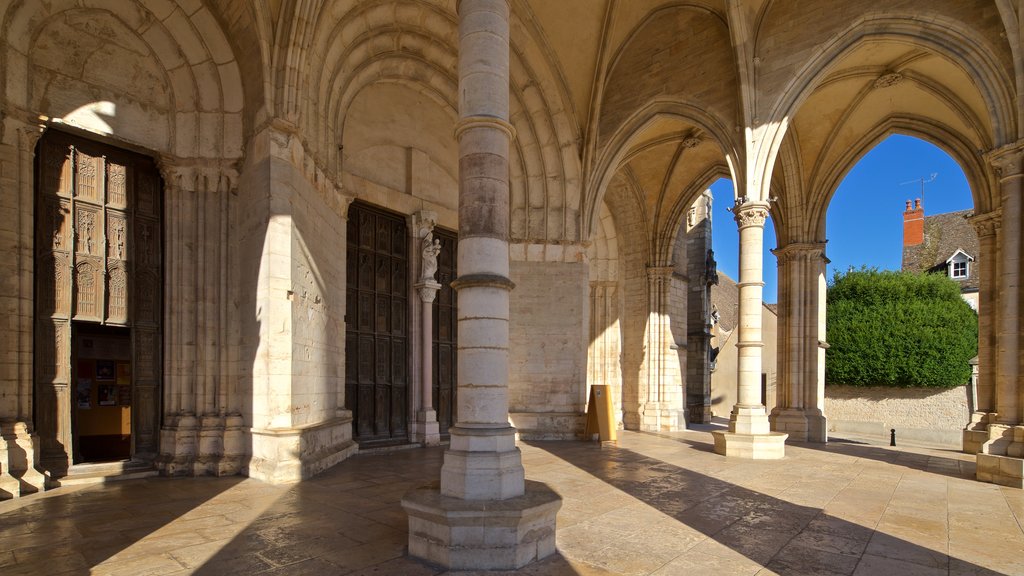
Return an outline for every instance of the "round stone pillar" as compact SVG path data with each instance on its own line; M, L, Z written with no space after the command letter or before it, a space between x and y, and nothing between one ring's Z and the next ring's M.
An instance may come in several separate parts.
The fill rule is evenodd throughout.
M763 266L762 257L764 224L768 216L768 202L749 201L735 204L734 213L740 234L739 257L739 284L738 365L738 400L731 413L728 432L713 431L716 452L723 455L757 459L777 459L784 457L784 444L788 434L771 432L767 412L760 399L762 364L762 322Z
M520 452L515 442L515 429L509 424L508 395L510 271L509 254L509 148L513 130L509 122L509 0L462 0L458 2L459 30L459 122L455 131L459 142L459 241L457 253L459 276L451 285L458 291L458 364L457 422L450 430L450 446L444 456L439 489L429 487L410 491L402 500L409 517L409 553L450 569L471 570L515 569L555 552L555 516L560 505L559 496L542 484L525 482Z

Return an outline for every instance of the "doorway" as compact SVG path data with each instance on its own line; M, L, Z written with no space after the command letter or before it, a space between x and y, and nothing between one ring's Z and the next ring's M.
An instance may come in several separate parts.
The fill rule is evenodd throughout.
M35 264L35 341L33 352L35 383L35 427L40 439L40 464L52 477L65 477L71 464L116 460L152 461L157 452L160 403L163 263L162 244L162 184L154 161L146 156L52 129L43 134L36 149Z
M404 217L357 201L350 206L347 234L346 343L346 406L352 410L354 425L353 436L360 445L375 445L407 442L409 433L408 418L409 389L408 380L409 349L408 344L409 245L408 228Z

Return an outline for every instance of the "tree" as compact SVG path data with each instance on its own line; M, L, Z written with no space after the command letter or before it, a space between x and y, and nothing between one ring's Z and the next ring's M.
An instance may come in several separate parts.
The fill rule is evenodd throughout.
M842 274L837 272L830 283L827 295L827 325L829 348L826 354L826 384L865 386L930 387L952 387L966 384L972 374L968 361L977 354L978 330L977 315L961 297L958 284L944 275L886 271L863 268Z

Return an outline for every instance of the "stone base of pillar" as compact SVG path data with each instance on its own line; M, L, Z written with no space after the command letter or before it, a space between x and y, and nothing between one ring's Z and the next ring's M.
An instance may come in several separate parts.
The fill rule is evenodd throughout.
M770 422L766 413L765 407L760 405L754 406L743 406L736 404L730 414L729 432L738 434L755 435L761 435L770 433Z
M422 410L417 413L416 421L412 423L412 435L413 441L421 443L425 446L436 446L440 444L440 431L436 411L432 410Z
M1016 457L978 453L976 464L976 480L1016 488L1024 488L1024 459Z
M670 432L686 430L687 426L687 411L674 403L658 402L646 402L641 408L640 430L648 432Z
M827 419L816 410L786 409L774 409L768 417L771 431L787 433L790 440L800 442L812 442L823 443L827 442Z
M712 431L715 444L714 449L716 453L724 456L759 460L780 459L785 456L785 442L788 437L786 433L770 432L762 434L745 434L722 431Z
M970 421L962 432L962 452L969 454L976 454L982 451L982 447L989 439L989 434L988 430L989 422L994 420L994 414L991 420L989 414L982 412L975 412L971 414Z
M247 466L243 466L242 473L251 477L275 484L296 482L313 476L341 462L357 452L359 448L352 439L352 418L349 414L310 426L278 429L251 429L252 447L252 456Z
M28 427L26 422L9 421L0 423L0 500L15 498L28 494L37 492L45 488L46 478L35 466L35 438L28 433Z
M503 500L466 500L442 495L438 486L423 487L408 492L401 502L409 517L409 554L451 570L515 570L555 553L556 515L561 505L560 496L542 483L530 481L526 483L524 495Z
M163 475L172 476L187 476L195 473L195 462L198 451L198 434L199 422L193 414L181 414L168 418L160 433L160 453L155 462L156 467Z

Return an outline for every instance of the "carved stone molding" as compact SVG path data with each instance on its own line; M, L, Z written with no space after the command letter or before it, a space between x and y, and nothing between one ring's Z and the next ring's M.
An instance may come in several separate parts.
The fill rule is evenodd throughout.
M768 203L764 202L746 202L735 206L733 210L735 220L740 229L751 226L763 227L769 215L768 207Z
M967 219L974 229L979 238L996 235L1001 227L1001 220L1002 218L1001 209L997 209L983 214L977 214Z
M791 243L771 251L777 258L780 263L786 263L800 259L813 260L820 259L826 261L825 254L826 242L812 242L810 243Z
M987 152L986 157L990 164L995 168L997 175L1001 178L1007 178L1021 175L1022 171L1022 160L1024 160L1024 141L1018 141L1018 142Z

